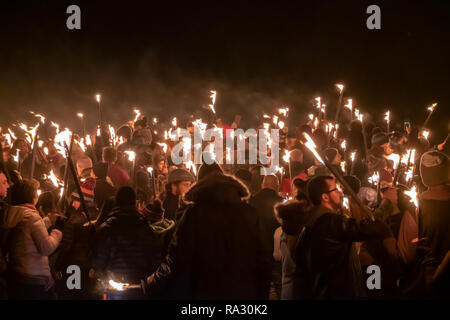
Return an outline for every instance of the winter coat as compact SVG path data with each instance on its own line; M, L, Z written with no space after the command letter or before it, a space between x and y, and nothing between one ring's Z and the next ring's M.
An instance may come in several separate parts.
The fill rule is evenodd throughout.
M268 298L271 275L271 252L265 245L259 216L255 209L243 200L248 196L248 191L239 181L232 177L217 173L213 173L195 184L185 196L185 200L191 202L181 217L171 241L168 254L157 270L148 280L150 296L174 299L264 299Z
M147 275L155 270L161 261L161 245L158 238L153 229L149 227L148 222L142 218L140 214L134 206L115 207L110 218L100 226L96 234L96 242L93 260L93 268L97 271L111 277L117 282L138 283Z
M55 229L49 234L41 217L36 209L30 205L22 206L10 206L4 217L3 224L3 228L10 229L8 238L9 268L15 274L26 277L47 279L50 275L50 269L48 260L48 256L52 254L58 246L62 237L61 231Z
M161 258L164 258L166 256L169 244L172 236L175 229L175 223L173 220L163 219L162 220L152 223L149 224L150 227L159 239L162 247L161 248Z
M372 223L365 220L359 223L354 218L347 218L341 215L329 212L326 208L320 206L312 210L305 226L303 227L299 237L299 242L295 250L294 261L296 265L296 270L294 280L294 297L299 298L328 299L343 299L360 298L365 296L365 292L360 263L353 242L366 240L375 237L383 239L392 237L392 233L386 225L378 221Z
M97 208L101 209L105 201L109 198L115 195L116 191L116 189L105 179L96 179L96 182L94 192L94 201Z
M275 230L280 226L279 222L275 219L274 208L275 204L282 201L282 198L278 194L278 193L271 189L265 188L260 191L249 200L249 204L256 208L258 214L260 218L262 225L264 237L271 252L273 252L274 247L273 244L273 238Z
M113 183L114 187L117 189L121 188L120 187L128 185L130 181L130 178L127 172L119 165L115 163L110 163L109 166L108 171L108 175Z
M179 207L179 197L175 195L174 195L170 192L165 192L165 197L162 204L164 211L164 218L167 219L176 221L176 216L177 210Z
M450 249L450 187L448 186L438 191L426 191L420 195L419 232L419 241L417 249L417 253L420 261L426 266L427 272L427 282L430 282L431 277Z

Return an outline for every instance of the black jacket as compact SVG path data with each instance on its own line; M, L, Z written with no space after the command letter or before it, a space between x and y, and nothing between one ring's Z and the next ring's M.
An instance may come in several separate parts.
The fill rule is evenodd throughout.
M110 218L100 226L96 234L96 242L93 260L93 267L97 272L102 273L118 282L139 283L149 272L153 272L159 264L161 260L161 247L159 238L149 226L147 220L142 218L134 206L127 207L116 207Z
M263 235L268 247L273 253L274 242L274 238L273 238L275 230L280 226L279 222L275 219L274 208L275 204L282 201L282 197L279 196L273 189L265 188L258 192L257 194L250 198L249 204L255 207L261 221L261 225L263 230Z
M365 285L363 281L360 263L354 247L353 242L366 240L377 236L383 239L392 236L388 226L378 221L373 223L365 221L359 223L354 219L345 217L341 215L328 212L324 207L318 207L312 211L308 220L301 233L299 242L295 250L294 261L297 267L294 280L294 294L296 298L331 299L345 299L365 297Z
M262 238L260 220L254 208L241 199L248 197L248 191L241 183L232 177L221 174L213 174L195 184L184 198L191 203L181 217L171 241L168 254L156 272L148 280L150 296L174 299L263 299L268 297L271 273L271 254L264 245Z
M96 182L94 192L94 200L95 204L98 209L101 209L105 201L109 198L115 195L116 191L116 190L111 184L107 182L105 178L103 179L96 179Z
M164 218L167 219L171 220L176 221L177 211L179 207L179 197L174 195L170 192L166 192L165 194L165 198L162 205L163 205L164 211Z

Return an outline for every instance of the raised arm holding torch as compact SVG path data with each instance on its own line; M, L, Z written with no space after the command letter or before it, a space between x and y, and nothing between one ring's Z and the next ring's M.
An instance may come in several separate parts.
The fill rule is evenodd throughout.
M316 149L316 145L312 139L308 134L304 132L303 134L307 142L303 144L312 152L316 159L328 168L335 177L347 190L352 198L355 202L368 217L374 222L374 217L372 213L364 206L353 190L348 183L340 174L329 162L324 160L319 154Z

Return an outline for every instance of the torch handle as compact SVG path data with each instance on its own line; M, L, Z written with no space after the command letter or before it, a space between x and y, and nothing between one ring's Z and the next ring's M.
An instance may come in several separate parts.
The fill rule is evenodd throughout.
M325 164L327 168L331 171L336 178L344 187L349 193L351 197L361 209L364 213L365 213L370 217L372 221L374 221L374 217L372 213L366 208L357 196L353 190L347 182L333 166L327 161L325 161Z
M74 180L77 191L80 198L80 202L82 210L83 216L84 214L89 224L91 224L88 211L82 191L80 185L78 175L76 171L72 160L70 155L69 154L69 148L65 144L65 148L68 155L67 156L70 171Z

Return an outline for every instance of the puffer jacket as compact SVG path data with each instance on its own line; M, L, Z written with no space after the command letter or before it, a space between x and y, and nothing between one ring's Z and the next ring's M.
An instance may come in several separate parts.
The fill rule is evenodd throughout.
M271 265L272 253L265 245L262 234L260 220L254 208L243 200L248 197L248 190L237 180L231 176L215 173L201 180L191 188L185 196L185 200L190 203L185 212L181 217L171 241L168 254L155 273L147 279L148 287L150 296L154 297L174 299L268 299L271 274Z
M62 237L61 231L55 229L49 234L46 228L43 220L34 206L28 205L24 206L10 206L4 217L3 228L10 229L8 240L9 242L8 248L9 256L9 267L12 272L26 277L41 278L46 278L51 275L48 259L48 256L52 254L58 246Z
M147 221L141 218L140 214L134 206L127 206L123 207L116 207L109 218L99 228L96 234L96 244L93 259L93 267L98 273L113 277L115 281L131 283L137 283L149 273L153 272L159 264L161 260L161 244L159 238L149 226Z

